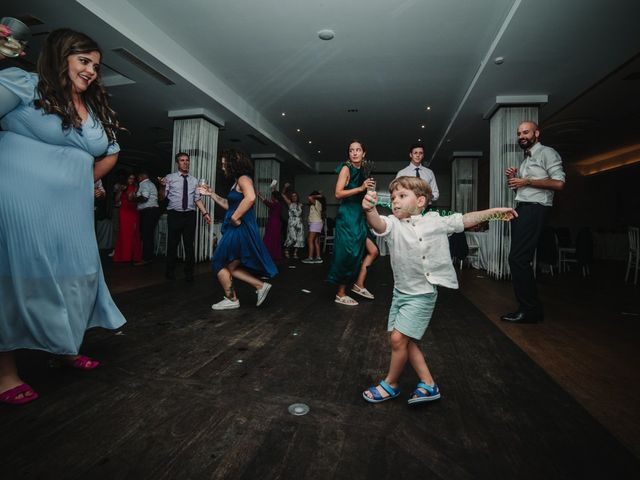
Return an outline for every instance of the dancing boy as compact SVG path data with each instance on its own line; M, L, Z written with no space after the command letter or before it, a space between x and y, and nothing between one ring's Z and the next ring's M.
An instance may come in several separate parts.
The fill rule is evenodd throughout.
M378 403L397 397L400 393L398 381L408 359L418 376L420 382L408 400L408 404L419 404L440 398L440 392L428 368L423 354L417 342L421 339L429 324L437 300L437 286L458 288L457 278L449 253L448 235L476 225L497 214L507 221L517 216L512 208L497 208L481 211L442 217L436 212L424 213L431 197L431 189L426 181L417 177L404 176L394 179L389 186L393 216L381 216L376 212L377 192L368 191L362 203L369 225L377 236L383 237L388 244L394 276L394 289L387 329L390 333L391 359L387 376L379 384L364 391L362 395L365 400L372 403Z

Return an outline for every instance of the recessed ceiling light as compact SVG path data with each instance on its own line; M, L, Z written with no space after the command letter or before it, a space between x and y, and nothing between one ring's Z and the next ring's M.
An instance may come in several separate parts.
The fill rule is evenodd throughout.
M302 129L298 128L296 130L298 133L302 131L300 130Z
M321 150L317 150L317 153L320 154L321 154Z
M335 32L332 30L328 29L325 29L318 31L318 37L323 40L327 41L333 39L335 36Z
M281 115L281 116L285 117L283 116L286 116L286 112L282 112Z
M425 123L424 125L423 123L421 126L422 129L425 129L426 127Z
M500 65L504 63L504 57L500 56L494 58L494 62L496 65Z
M427 106L426 108L427 110L431 110L431 106Z
M418 142L422 142L422 139L420 138L417 139Z
M309 139L308 144L312 144L312 141L310 140Z

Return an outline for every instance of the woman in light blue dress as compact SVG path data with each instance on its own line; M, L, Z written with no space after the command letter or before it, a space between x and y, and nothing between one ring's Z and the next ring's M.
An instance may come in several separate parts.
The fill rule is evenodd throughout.
M18 377L13 352L18 349L38 349L58 355L62 364L85 370L95 368L100 362L78 354L86 330L93 327L119 328L126 322L111 298L103 277L93 224L93 184L115 165L119 149L114 137L119 126L98 76L101 53L97 44L86 35L66 29L59 29L49 35L38 60L36 75L13 67L0 72L0 232L0 403L24 404L37 398L37 393Z

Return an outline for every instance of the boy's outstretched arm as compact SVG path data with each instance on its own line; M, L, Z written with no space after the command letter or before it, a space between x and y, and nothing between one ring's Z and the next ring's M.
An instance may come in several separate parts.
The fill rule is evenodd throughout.
M386 229L386 224L379 215L375 207L377 202L377 192L368 190L362 202L362 207L365 213L367 222L372 229L377 233L382 234Z
M480 211L470 212L463 215L463 223L465 229L473 227L491 219L497 219L505 221L510 221L518 216L516 212L513 208L508 208L499 207Z

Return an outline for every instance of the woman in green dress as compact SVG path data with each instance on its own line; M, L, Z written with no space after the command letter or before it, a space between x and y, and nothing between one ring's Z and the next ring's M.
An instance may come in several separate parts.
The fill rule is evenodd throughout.
M353 140L349 145L349 160L340 165L337 170L338 174L335 190L335 197L341 202L338 211L335 224L335 235L333 255L333 261L328 276L328 281L338 286L335 302L343 305L352 306L358 305L357 301L347 295L347 287L351 287L351 291L367 299L375 298L364 286L368 267L378 255L378 250L375 244L367 235L367 227L361 206L362 200L367 189L376 187L374 180L365 176L361 166L366 153L364 145L359 140Z

